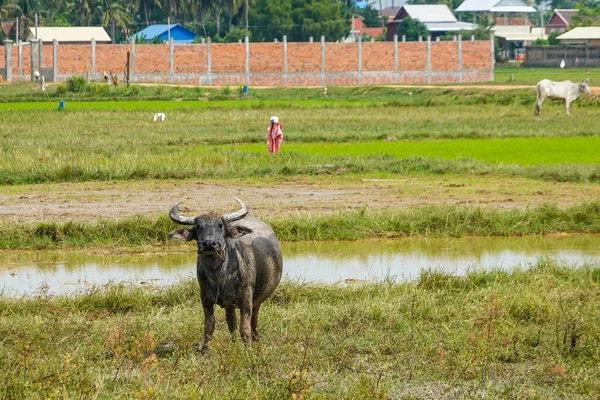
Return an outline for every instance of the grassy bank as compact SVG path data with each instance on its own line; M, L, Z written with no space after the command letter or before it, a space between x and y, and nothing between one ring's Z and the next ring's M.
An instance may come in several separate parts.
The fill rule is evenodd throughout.
M229 338L222 310L218 310L215 337L207 354L202 357L196 347L202 331L202 313L196 282L187 281L170 288L159 289L112 286L75 297L16 299L0 298L0 398L12 399L48 397L169 398L349 398L442 398L451 399L481 397L504 398L589 399L600 391L600 375L597 365L600 354L599 283L600 267L593 265L575 269L541 260L527 271L503 272L474 272L462 278L431 271L423 272L415 282L401 284L392 282L354 286L316 286L285 282L263 306L260 320L261 342L249 348Z
M361 210L357 212L346 212L335 215L315 216L300 214L276 220L267 220L273 227L280 240L287 241L310 240L354 240L370 238L388 238L412 236L449 237L476 236L509 236L538 235L558 233L600 233L600 202L595 201L563 209L552 205L504 211L479 207L443 206L431 206L390 212ZM175 225L165 216L155 219L140 216L121 220L101 220L95 223L83 222L20 224L8 223L0 224L0 249L29 249L97 247L159 245L174 243L167 238L168 233L175 229Z

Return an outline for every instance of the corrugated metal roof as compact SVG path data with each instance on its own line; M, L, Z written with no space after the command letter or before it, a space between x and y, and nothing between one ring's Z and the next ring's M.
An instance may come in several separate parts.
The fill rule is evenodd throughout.
M179 24L170 24L172 25L164 24L154 24L156 25L151 25L136 33L135 32L135 37L139 38L144 37L148 40L152 40L153 38L162 34L166 32L170 29L174 28Z
M112 40L103 27L37 27L37 37L44 42L51 42L56 39L59 42L89 42L93 39L100 42L109 42ZM35 28L29 28L29 32L27 36L26 40L31 40L35 38Z
M530 6L522 0L466 0L454 11L459 12L536 12L535 8Z
M546 39L545 28L535 28L524 26L504 26L500 27L496 27L493 34L497 37L502 38L508 41L532 41L538 39Z
M411 18L416 19L424 23L431 22L456 22L457 20L450 10L446 5L404 5L403 7L407 13Z
M435 22L425 23L426 26L429 32L453 32L463 30L473 30L477 27L474 24L465 22L460 22Z
M590 39L600 39L600 27L577 27L557 37L558 40Z

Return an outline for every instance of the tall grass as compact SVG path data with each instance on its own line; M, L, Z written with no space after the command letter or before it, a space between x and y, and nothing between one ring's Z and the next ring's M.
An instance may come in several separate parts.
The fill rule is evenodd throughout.
M283 283L261 309L260 325L261 341L249 348L230 338L222 311L217 309L217 329L206 356L201 356L197 347L202 331L202 311L196 283L190 280L168 288L143 288L115 285L95 289L82 296L47 297L42 290L36 297L19 299L0 298L0 397L10 399L49 397L80 398L270 398L457 398L591 398L600 391L600 372L597 366L600 350L599 284L600 269L596 264L575 268L542 260L527 270L474 272L462 278L427 270L414 282L399 284L392 281L354 286L319 286L290 282Z
M430 206L399 211L368 211L364 209L357 211L325 216L298 215L266 221L271 224L280 240L287 241L310 240L355 240L369 238L387 238L411 236L451 237L474 236L506 236L539 235L557 233L600 233L600 202L590 202L565 209L550 205L505 211L476 207L446 206ZM95 223L81 222L56 223L50 222L28 224L6 223L0 225L0 249L57 248L154 245L171 243L166 236L176 227L165 215L156 219L138 216L119 220L101 220Z
M596 135L597 115L591 108L578 110L582 117L567 119L557 107L548 111L554 115L536 119L528 108L508 106L502 107L488 105L435 107L353 106L336 106L316 108L297 106L286 108L248 108L188 109L186 104L167 112L165 123L153 122L154 112L162 111L162 103L151 103L152 109L122 111L103 110L55 112L15 111L0 112L3 130L0 134L0 184L102 180L212 178L333 173L337 174L371 172L394 173L499 173L565 181L598 180L598 140ZM267 158L265 140L266 122L271 114L278 114L283 122L285 138L282 155ZM248 154L246 144L255 144L254 150L263 154ZM335 165L332 171L322 165Z

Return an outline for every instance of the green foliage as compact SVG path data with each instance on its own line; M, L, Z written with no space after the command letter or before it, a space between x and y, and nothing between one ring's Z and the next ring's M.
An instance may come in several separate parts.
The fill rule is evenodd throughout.
M366 7L356 10L358 14L363 17L363 22L364 26L369 27L380 27L382 24L381 18L379 16L378 10L374 8L370 3Z
M87 79L83 76L70 76L66 81L66 86L68 91L72 93L78 93L86 91L87 88L89 83L88 83Z
M556 38L562 34L558 32L553 32L549 34L548 39L548 44L551 45L559 45L561 41Z
M399 23L397 29L397 33L398 37L406 36L405 37L407 41L415 41L419 39L419 37L426 38L429 34L426 25L417 19L413 19L410 17L406 17Z
M596 3L592 6L588 7L583 3L578 3L577 7L578 11L575 15L572 16L570 23L570 28L581 27L598 26L600 23L600 6Z
M327 0L257 0L251 9L249 14L250 22L255 40L260 41L271 41L275 39L282 40L282 35L287 35L289 41L308 41L309 37L318 38L323 35L329 41L336 40L346 35L349 28L348 18L343 15L343 3Z

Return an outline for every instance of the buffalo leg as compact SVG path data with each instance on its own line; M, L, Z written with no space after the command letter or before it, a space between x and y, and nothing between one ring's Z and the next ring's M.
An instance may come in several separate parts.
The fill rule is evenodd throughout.
M570 103L565 98L565 111L567 116L569 116L570 115L569 108Z
M260 304L254 306L252 312L251 325L252 337L253 341L257 341L259 340L259 336L257 328L258 324L258 317L260 308Z
M251 330L252 308L252 293L251 291L245 294L241 305L240 306L240 334L245 343L251 344L252 340Z
M235 309L233 307L230 307L226 308L226 319L228 327L230 333L234 333L236 331L237 327L237 318L235 313Z
M201 348L202 354L206 351L208 343L210 340L214 331L215 327L214 309L214 305L207 302L203 302L204 316L204 337L203 342Z

